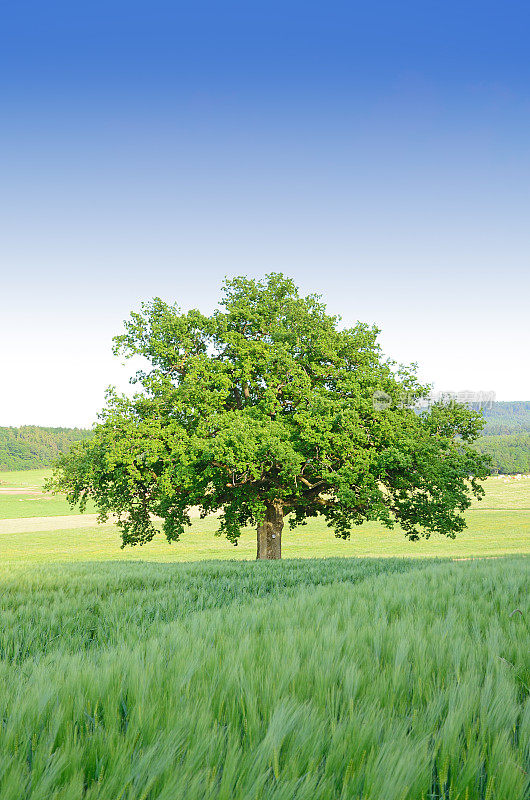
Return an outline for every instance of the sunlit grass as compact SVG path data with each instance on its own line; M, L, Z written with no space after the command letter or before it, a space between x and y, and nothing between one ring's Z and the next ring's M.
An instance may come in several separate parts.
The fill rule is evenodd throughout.
M492 509L496 510L515 509L524 509L530 512L530 476L497 476L488 478L484 483L486 493L485 497L480 501L473 500L472 507L482 510Z
M51 516L62 516L79 514L79 509L72 509L64 498L50 495L13 494L5 495L0 495L0 519L18 519L34 517ZM96 509L92 503L87 503L86 513L95 513Z
M51 474L51 469L46 468L41 469L10 471L0 471L0 487L4 486L11 487L27 487L38 488L43 486L44 482Z
M350 541L339 540L321 520L312 521L307 525L291 531L286 527L283 537L283 553L285 558L389 556L412 557L450 557L497 556L505 554L530 553L530 514L524 511L488 512L471 511L468 515L468 528L453 540L438 536L416 542L409 542L399 528L390 531L377 524L369 523L354 529ZM192 526L177 543L169 544L161 533L150 543L141 547L120 548L120 535L115 526L109 525L67 530L0 533L0 559L13 565L43 562L101 560L190 561L208 559L254 559L256 552L256 535L254 530L247 529L236 548L224 538L213 536L218 523L213 519L194 520Z

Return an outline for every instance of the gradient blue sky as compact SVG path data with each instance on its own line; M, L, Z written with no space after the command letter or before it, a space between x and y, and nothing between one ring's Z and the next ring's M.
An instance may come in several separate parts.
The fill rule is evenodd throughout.
M530 255L530 6L525 2L269 2L18 2L3 2L0 12L0 424L89 425L104 402L104 389L110 382L125 387L128 370L110 355L111 337L139 301L157 295L186 307L214 308L223 276L281 271L295 278L305 292L319 292L347 324L359 319L380 324L385 352L398 360L419 362L422 377L444 390L495 390L499 399L530 399L529 341Z

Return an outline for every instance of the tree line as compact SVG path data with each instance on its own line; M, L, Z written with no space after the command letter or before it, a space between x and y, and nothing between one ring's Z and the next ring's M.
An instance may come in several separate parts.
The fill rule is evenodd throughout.
M530 474L530 433L521 433L508 435L492 435L480 437L475 444L479 452L490 455L492 459L492 472L502 474Z
M66 453L73 442L81 440L91 436L93 431L76 428L59 428L28 425L20 427L0 427L0 470L19 470L41 468L51 466L61 453Z
M487 424L482 432L485 437L530 433L530 401L512 401L510 402L498 402L492 403L490 407L483 408L482 412Z

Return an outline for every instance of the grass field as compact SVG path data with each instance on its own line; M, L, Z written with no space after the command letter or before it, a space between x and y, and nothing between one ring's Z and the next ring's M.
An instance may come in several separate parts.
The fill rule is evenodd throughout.
M76 515L80 512L76 509L72 509L64 497L51 495L42 491L44 480L52 474L50 469L4 472L0 472L0 519L13 519L48 516ZM92 513L96 510L90 502L87 506L87 513ZM15 491L20 488L20 492Z
M72 510L64 498L60 497L35 495L36 496L21 494L11 494L7 495L0 495L0 519L15 519L48 516L61 516L80 513L76 510ZM87 507L87 513L92 513L96 510L91 503Z
M42 565L14 573L6 567L1 571L0 706L0 795L3 800L114 800L189 800L218 799L330 800L336 798L411 800L448 798L524 800L530 788L530 677L528 559L522 557L489 561L450 563L412 559L286 561L282 563L124 564Z
M399 529L389 531L375 524L367 524L352 533L350 541L337 540L333 534L322 522L316 521L294 531L286 530L283 539L283 553L285 558L338 557L448 557L495 556L530 552L530 523L528 511L511 511L499 513L470 512L468 516L468 529L453 541L439 536L417 542L408 542ZM97 526L79 529L0 532L0 559L15 566L60 561L70 562L91 560L150 561L164 562L212 559L254 559L256 552L256 533L252 530L245 531L238 546L234 547L225 539L214 536L216 520L196 520L178 543L168 544L162 534L143 547L120 549L120 534L113 525Z
M42 488L45 481L51 474L51 470L47 467L42 469L38 469L14 471L0 471L0 487L13 487L36 488Z
M42 519L6 515L14 494L0 495L0 800L372 800L526 800L530 795L530 606L530 479L487 482L487 498L468 512L468 529L454 541L438 537L412 544L400 533L370 523L354 531L350 542L339 541L320 521L284 534L284 562L255 562L255 531L245 531L237 549L214 534L216 520L197 520L181 541L170 546L161 535L144 547L121 550L115 525L76 527L83 518L39 515ZM46 474L8 473L12 489L38 490ZM61 522L66 528L47 530L45 526ZM4 474L0 486L10 490Z

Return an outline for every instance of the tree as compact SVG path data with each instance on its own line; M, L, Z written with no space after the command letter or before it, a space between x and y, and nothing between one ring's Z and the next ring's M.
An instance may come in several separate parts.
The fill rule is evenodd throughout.
M190 521L189 508L199 506L201 516L220 511L219 532L236 545L243 525L257 525L257 558L280 559L282 530L286 513L292 528L320 513L339 537L348 538L353 525L375 519L390 527L398 523L411 540L436 532L452 537L466 526L461 513L470 505L470 495L483 496L480 480L488 474L488 459L470 447L484 423L480 415L457 404L437 406L418 414L412 405L429 390L418 383L414 367L400 367L382 358L377 328L362 324L341 331L338 318L328 315L318 295L302 297L291 280L274 273L261 282L242 277L226 281L220 309L208 317L196 310L185 313L157 298L146 304L125 323L125 332L114 339L114 353L143 357L147 366L132 379L139 389L131 399L109 389L107 405L91 439L78 443L59 461L49 488L66 492L71 503L84 506L89 497L95 501L103 521L111 512L117 513L124 545L149 542L157 530L152 515L162 518L167 540L177 540Z

